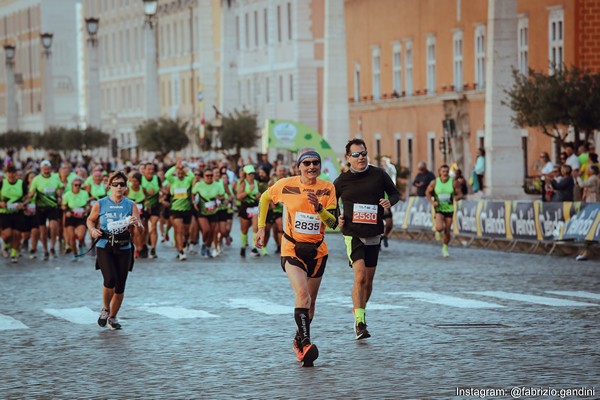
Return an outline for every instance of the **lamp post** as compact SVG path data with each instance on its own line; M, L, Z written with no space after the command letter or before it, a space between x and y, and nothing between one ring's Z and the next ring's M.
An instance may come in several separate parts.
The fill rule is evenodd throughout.
M156 17L158 0L142 0L144 8L145 18L144 30L145 34L145 58L146 62L145 81L145 116L149 119L157 118L160 114L159 93L159 84L155 25L156 27Z
M98 56L98 40L97 36L99 25L99 19L91 17L85 19L86 26L88 34L88 70L88 111L88 126L99 127L101 123L101 112L100 89L99 79Z
M6 44L4 48L6 60L6 85L7 107L7 131L15 131L18 129L17 122L17 107L15 95L15 82L14 69L15 45Z
M44 123L44 128L45 130L54 124L54 110L53 79L51 49L53 38L53 33L40 33L41 42L44 50L43 52L44 58L44 99L43 103Z

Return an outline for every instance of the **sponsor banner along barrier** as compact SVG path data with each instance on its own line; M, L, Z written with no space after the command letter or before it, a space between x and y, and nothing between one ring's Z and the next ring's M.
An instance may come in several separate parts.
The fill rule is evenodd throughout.
M548 203L537 201L464 200L456 203L453 225L453 233L481 238L499 238L512 240L539 241L565 240L582 241L600 241L600 203L585 204L578 202ZM399 230L418 231L433 231L433 213L429 201L423 197L411 197L406 201L397 203L392 209L394 227Z

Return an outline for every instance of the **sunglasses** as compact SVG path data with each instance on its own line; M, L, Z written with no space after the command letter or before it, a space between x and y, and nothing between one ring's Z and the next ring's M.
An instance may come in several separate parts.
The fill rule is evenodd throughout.
M79 184L74 184L71 186L76 187L81 187L81 185Z
M112 185L110 186L115 187L126 187L127 184L124 182L114 182L110 184Z
M354 152L349 155L354 158L358 158L360 156L366 157L368 153L365 149L364 151L360 152Z
M213 174L205 174L204 177L213 177Z
M318 160L314 160L310 161L306 160L301 162L303 163L302 164L307 167L311 165L315 166L319 166L320 165L320 161Z

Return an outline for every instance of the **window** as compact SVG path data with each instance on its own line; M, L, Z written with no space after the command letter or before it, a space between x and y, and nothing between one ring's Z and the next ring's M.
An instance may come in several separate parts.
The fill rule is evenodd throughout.
M564 61L564 42L563 35L564 15L563 8L558 9L552 9L549 18L549 63L550 61L549 73L552 75L555 69L559 70L562 69Z
M523 160L523 170L524 178L526 178L528 174L528 168L529 164L528 159L528 140L527 131L525 130L521 137L522 152Z
M520 73L526 76L528 75L528 17L520 17L518 21L518 68Z
M287 4L287 8L288 26L288 40L291 40L292 38L292 11L291 4L289 1Z
M400 166L401 166L401 137L400 133L396 133L395 136L395 156L396 164Z
M426 44L426 59L427 67L426 74L427 84L426 88L428 93L435 93L436 85L436 37L431 35L427 37Z
M407 41L405 45L406 50L405 61L405 89L407 97L413 95L413 60L412 41Z
M270 79L271 78L267 77L265 79L265 91L266 103L270 103Z
M375 140L376 156L377 164L380 168L381 164L381 135L380 133L376 133L375 136Z
M268 45L268 11L266 7L264 10L264 28L263 26L264 32L264 44L267 45Z
M249 14L247 13L245 13L245 21L244 19L245 25L244 29L245 35L245 48L248 49L250 45L249 37Z
M279 4L277 7L277 33L278 41L280 44L282 40L281 23L281 7Z
M356 102L360 102L361 98L360 87L360 64L356 63L355 62L354 75L354 97Z
M393 91L400 96L402 93L402 50L401 43L395 42L393 45Z
M372 94L374 100L378 100L381 95L381 74L380 55L380 51L379 47L374 47L372 50Z
M436 136L435 132L428 132L428 164L430 167L431 172L436 170L435 161L436 138Z
M259 43L259 33L258 28L259 30L258 15L258 11L254 11L254 31L255 43L255 47L258 47Z
M483 89L485 86L485 27L481 25L476 28L475 33L475 82L477 86L477 89Z
M461 91L463 87L463 31L456 31L453 36L453 83L455 91Z
M408 163L407 167L412 171L413 159L413 141L412 134L408 134L407 137L407 145L408 159Z
M294 86L293 88L294 82L293 76L291 73L289 76L289 93L290 101L293 101L294 99Z
M240 20L239 16L236 16L236 49L239 50L240 50Z
M284 77L280 75L279 78L279 96L280 102L283 102L284 98L283 78Z

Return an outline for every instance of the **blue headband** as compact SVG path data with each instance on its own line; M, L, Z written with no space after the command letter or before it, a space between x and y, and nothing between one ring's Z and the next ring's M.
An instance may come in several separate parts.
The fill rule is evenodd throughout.
M298 158L296 164L297 168L301 163L301 162L307 158L317 158L319 161L320 163L321 159L320 154L315 151L308 151L306 152L301 154Z

